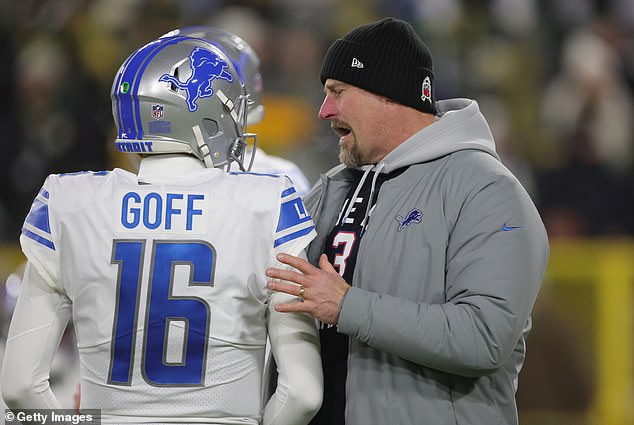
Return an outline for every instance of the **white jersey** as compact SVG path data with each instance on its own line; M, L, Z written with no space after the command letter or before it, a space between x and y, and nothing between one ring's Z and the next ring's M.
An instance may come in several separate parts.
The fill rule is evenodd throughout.
M255 154L253 165L250 171L258 173L267 173L279 175L285 175L289 177L301 197L307 194L311 188L310 184L306 176L298 166L291 161L281 157L268 154L258 147ZM248 159L252 151L249 150L246 156Z
M292 183L285 177L226 172L216 169L202 169L161 184L141 184L135 175L119 169L109 172L49 175L27 216L20 240L25 254L47 283L71 299L81 365L82 409L101 408L105 417L118 422L134 422L144 418L155 423L180 420L185 416L189 422L209 421L214 418L258 424L262 410L260 390L267 332L265 314L270 295L263 270L274 264L277 251L298 255L315 235L314 225Z

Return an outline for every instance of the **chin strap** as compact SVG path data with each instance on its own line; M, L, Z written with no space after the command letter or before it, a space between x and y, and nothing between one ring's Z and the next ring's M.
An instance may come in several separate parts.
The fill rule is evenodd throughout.
M211 155L209 147L205 142L201 131L200 126L196 125L192 127L192 129L205 165L209 168L213 168L214 164L211 158Z
M234 122L239 122L240 118L236 112L234 102L229 99L222 91L223 90L218 89L216 92L216 95L224 106L227 112L229 112Z

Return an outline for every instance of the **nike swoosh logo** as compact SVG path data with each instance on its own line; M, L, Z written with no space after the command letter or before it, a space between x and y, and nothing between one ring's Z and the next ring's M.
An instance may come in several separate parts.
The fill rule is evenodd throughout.
M503 226L502 225L502 230L505 231L509 231L521 228L521 226L508 226L505 222Z

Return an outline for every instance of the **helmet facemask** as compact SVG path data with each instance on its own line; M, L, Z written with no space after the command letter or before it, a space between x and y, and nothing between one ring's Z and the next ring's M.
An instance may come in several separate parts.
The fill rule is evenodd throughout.
M221 90L215 93L221 102L226 115L231 117L230 125L235 126L235 134L241 135L228 144L223 141L227 137L220 132L217 121L207 118L203 120L203 130L197 125L192 128L201 156L207 167L225 168L227 172L231 171L232 164L236 163L241 171L246 172L250 170L253 165L257 142L257 135L253 133L246 133L247 119L247 107L250 96L245 92L239 96L236 103L227 98ZM252 140L252 148L248 165L245 166L246 153L249 140ZM218 146L221 149L213 149ZM202 134L206 132L206 137Z

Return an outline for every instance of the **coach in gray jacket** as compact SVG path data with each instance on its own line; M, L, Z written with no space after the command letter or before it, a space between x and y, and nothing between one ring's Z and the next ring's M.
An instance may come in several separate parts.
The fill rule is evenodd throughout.
M355 28L330 46L320 73L326 96L319 112L339 136L341 165L326 173L305 199L319 234L308 250L308 261L283 254L279 259L302 273L269 268L269 288L299 296L302 302L277 305L279 312L308 312L321 321L322 359L326 383L323 406L313 424L381 425L408 424L453 425L513 425L518 423L515 395L526 351L525 339L531 327L530 315L541 284L549 252L547 236L538 212L526 191L498 158L491 132L475 101L466 99L434 101L431 54L407 22L388 18Z

